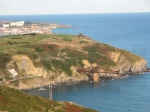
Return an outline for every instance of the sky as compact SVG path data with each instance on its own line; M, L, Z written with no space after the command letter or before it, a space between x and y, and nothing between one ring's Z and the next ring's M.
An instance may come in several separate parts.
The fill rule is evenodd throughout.
M21 15L40 14L69 14L96 13L119 13L138 12L150 12L150 0L0 0L0 15Z

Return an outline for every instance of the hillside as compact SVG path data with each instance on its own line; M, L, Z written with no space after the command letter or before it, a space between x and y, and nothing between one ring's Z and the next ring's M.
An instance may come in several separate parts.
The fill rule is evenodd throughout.
M10 88L4 86L0 86L0 111L3 112L95 112L97 111L83 107L80 106L69 102L62 102L50 100L40 97L35 96L31 96L23 93L23 92Z
M16 36L12 36L4 37L0 38L0 80L6 80L2 83L6 83L12 86L21 89L23 89L35 87L48 85L50 83L69 83L81 81L85 80L85 81L89 80L87 74L83 71L88 70L93 71L89 74L91 74L97 71L99 72L112 71L118 71L118 74L111 73L107 74L100 74L101 79L107 79L118 78L126 74L131 74L138 73L142 72L146 70L146 61L142 58L128 51L116 48L109 45L97 42L81 34L76 36L77 35L58 34L56 35L32 35ZM80 68L80 72L76 71Z

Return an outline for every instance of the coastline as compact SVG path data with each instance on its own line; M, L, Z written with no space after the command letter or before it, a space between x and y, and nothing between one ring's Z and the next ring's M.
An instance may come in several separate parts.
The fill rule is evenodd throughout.
M23 91L29 90L43 88L44 87L48 87L49 85L53 85L55 87L63 85L71 85L76 84L82 82L88 82L95 83L95 82L88 80L79 80L81 81L77 80L79 81L75 80L71 82L64 82L50 81L49 83L36 85L36 86L24 88L15 88ZM150 71L146 72L145 71L140 73L135 73L125 74L117 78L113 78L104 80L101 80L97 83L101 83L101 81L107 81L108 80L109 81L113 80L111 81L115 81L117 79L129 78L131 75L139 75L149 73Z
M139 15L141 14L134 15L136 14L131 14L131 16L125 15L119 15L118 13L116 17L115 13L112 17L112 15L96 16L96 18L92 17L91 15L87 16L83 16L83 19L78 19L80 20L79 24L77 19L75 18L81 18L81 16L74 16L74 18L70 19L68 15L67 19L61 18L65 16L58 16L51 18L53 19L49 18L52 16L45 16L45 19L51 21L51 20L58 21L61 23L65 22L72 23L78 26L77 28L70 30L61 30L57 31L56 30L57 34L62 33L71 33L75 34L81 32L91 37L95 40L104 43L115 46L115 47L125 49L141 56L148 61L148 66L150 66L149 47L148 48L150 42L148 37L149 33L148 31L149 27L149 15L143 16L145 14ZM149 111L149 108L147 108L149 104L147 101L149 97L149 82L150 84L149 77L149 73L146 72L140 73L134 75L130 74L129 75L127 74L119 79L112 79L112 81L99 82L101 83L99 84L94 84L100 86L100 88L96 88L98 90L94 93L93 88L96 89L93 86L90 88L87 81L88 91L84 95L80 94L83 92L84 87L80 89L79 90L79 94L74 94L74 90L73 92L68 91L70 92L64 91L66 92L68 96L74 95L79 104L82 104L88 106L94 105L91 107L96 109L96 108L100 111L108 112L110 108L112 112L125 112L129 110L133 112L142 110L145 111ZM41 16L32 16L32 18L33 22L34 21L36 17L38 21L44 20L39 17ZM59 92L57 97L58 99L62 96L61 91L57 91ZM89 97L85 99L83 98L87 95L88 96L92 95L95 97ZM72 98L68 99L65 96L64 99L69 101L73 99ZM29 19L29 18L23 16L22 18ZM126 79L121 79L126 77L130 77ZM44 95L44 91L38 91L40 92L38 93L43 92ZM93 19L96 21L91 22L89 22L93 20ZM90 83L90 85L95 85L92 83ZM89 19L85 19L89 17L91 18ZM87 25L87 27L84 27L84 25ZM95 103L91 103L92 100ZM108 20L109 22L111 24L108 24ZM80 85L79 83L79 87L77 86L79 89ZM71 20L71 22L69 21L67 20ZM89 24L90 26L89 28L88 26ZM16 18L15 16L14 19ZM65 86L68 87L70 86ZM55 87L58 88L60 87Z

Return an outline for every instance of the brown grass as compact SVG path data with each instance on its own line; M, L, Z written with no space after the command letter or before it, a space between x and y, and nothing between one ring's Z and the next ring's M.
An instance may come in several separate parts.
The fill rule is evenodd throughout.
M0 103L3 99L3 98L0 94Z
M71 104L66 102L65 105L66 103L66 112L84 112L82 111L73 105L71 105Z

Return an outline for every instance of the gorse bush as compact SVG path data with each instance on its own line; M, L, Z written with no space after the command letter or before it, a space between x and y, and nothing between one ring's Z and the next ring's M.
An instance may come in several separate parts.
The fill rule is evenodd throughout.
M52 67L53 67L60 72L64 72L68 75L71 76L72 74L72 70L70 69L71 65L70 63L66 61L56 60L55 59L50 61L48 60L44 60L43 63L44 67L48 70L53 70Z
M44 52L44 48L40 47L36 47L35 50L35 51L40 52Z
M46 69L51 70L52 66L52 65L51 61L45 60L44 59L43 64Z
M52 50L54 49L54 45L49 45L48 48Z
M78 43L80 44L87 44L89 42L85 41L83 41L83 40Z
M11 56L9 54L1 53L0 54L0 68L5 68L5 65L11 60Z
M66 38L62 39L65 41L72 41L72 39Z
M29 44L29 42L17 42L7 41L7 44L13 45L14 44Z

